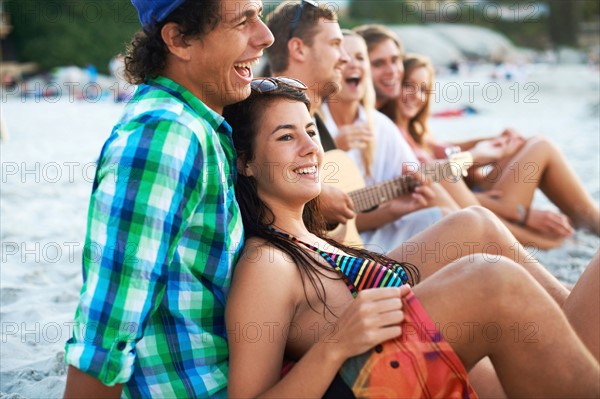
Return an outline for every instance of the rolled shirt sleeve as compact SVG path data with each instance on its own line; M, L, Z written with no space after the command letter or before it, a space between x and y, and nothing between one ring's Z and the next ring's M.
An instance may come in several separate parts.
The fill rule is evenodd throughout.
M139 86L102 150L90 201L86 242L83 263L84 282L75 316L74 331L65 348L65 361L108 385L126 382L123 393L127 397L208 397L226 394L228 366L228 350L224 317L226 297L230 286L233 269L243 245L243 224L233 188L237 171L231 128L220 115L211 110L184 87L165 77L158 76Z
M203 193L198 165L202 165L203 161L197 138L192 131L176 122L161 119L149 120L142 118L138 124L131 122L124 128L117 126L111 137L104 146L93 187L88 216L88 229L83 260L84 280L72 338L66 345L65 361L108 385L127 382L132 375L136 353L135 345L142 337L146 322L164 295L169 265L173 260L178 242Z

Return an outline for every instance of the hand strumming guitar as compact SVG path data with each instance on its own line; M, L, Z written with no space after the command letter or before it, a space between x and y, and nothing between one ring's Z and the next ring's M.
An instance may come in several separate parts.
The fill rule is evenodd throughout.
M327 184L322 184L321 193L319 197L320 201L321 211L324 216L328 224L335 225L341 223L346 223L347 221L355 216L353 203L349 196L339 189Z

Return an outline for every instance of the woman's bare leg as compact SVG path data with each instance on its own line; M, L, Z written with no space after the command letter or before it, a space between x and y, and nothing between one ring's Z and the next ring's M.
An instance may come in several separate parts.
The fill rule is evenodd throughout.
M431 227L416 235L388 254L391 258L411 263L419 268L422 280L426 279L446 265L454 263L460 258L466 256L470 259L475 259L474 255L483 253L489 264L498 264L500 257L504 256L523 266L547 291L562 307L567 297L570 292L532 256L524 248L492 212L482 207L470 207L445 217Z
M497 181L493 182L491 188L503 192L503 199L527 205L531 204L535 190L538 186L550 200L579 227L584 227L589 229L597 235L600 235L600 210L577 176L560 150L548 140L542 137L535 137L528 140L522 149L512 158L499 164L498 170L502 170L498 177Z
M497 374L489 357L486 357L479 361L468 373L470 382L475 391L480 399L503 399L507 397L499 380Z
M571 324L581 339L595 357L600 361L600 314L599 307L600 301L600 252L596 252L588 267L581 276L564 304L563 309Z
M521 267L506 259L499 259L497 267L490 265L484 255L474 255L472 259L462 259L440 271L421 284L414 287L414 292L432 320L441 326L440 331L444 334L444 325L464 326L464 332L448 341L468 370L484 357L490 356L506 394L510 397L598 397L600 393L600 367L569 324L561 310L542 288Z

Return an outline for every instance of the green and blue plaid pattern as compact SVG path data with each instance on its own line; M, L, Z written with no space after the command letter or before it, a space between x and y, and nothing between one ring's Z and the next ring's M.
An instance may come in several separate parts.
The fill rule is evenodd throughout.
M226 395L228 354L224 313L233 267L243 244L243 228L233 188L236 173L235 154L229 125L188 91L168 78L159 77L140 86L102 150L92 191L88 217L88 227L83 262L84 283L76 315L73 335L66 346L65 361L110 386L126 382L124 393L130 397L200 397Z

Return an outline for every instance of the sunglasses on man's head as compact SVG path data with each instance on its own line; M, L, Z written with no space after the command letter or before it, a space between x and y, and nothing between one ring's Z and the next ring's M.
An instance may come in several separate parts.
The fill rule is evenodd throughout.
M296 10L296 14L293 20L291 25L289 34L288 41L293 37L295 29L297 28L298 24L301 19L305 4L309 4L311 6L315 8L318 8L318 4L314 1L310 0L301 0L300 5Z
M261 94L271 92L281 87L286 87L301 91L307 90L308 88L304 83L296 79L287 77L268 77L264 78L257 78L251 81L251 89Z

